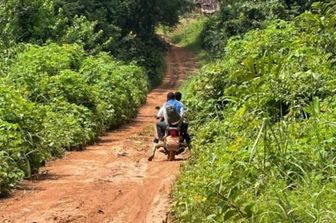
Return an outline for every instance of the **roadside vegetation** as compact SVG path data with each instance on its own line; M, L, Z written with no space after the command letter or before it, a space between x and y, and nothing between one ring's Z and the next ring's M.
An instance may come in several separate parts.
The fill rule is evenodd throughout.
M199 64L204 64L208 62L209 56L206 50L202 48L202 40L201 36L203 33L204 28L209 19L208 17L197 15L192 14L180 19L179 24L175 27L170 28L164 27L159 27L161 28L160 32L170 40L174 44L178 45L179 47L183 47L188 49L197 55Z
M104 131L117 127L133 118L136 114L139 107L145 101L148 90L161 82L164 66L164 53L168 46L155 34L154 27L160 24L171 27L177 23L179 14L187 4L183 1L161 1L159 6L156 1L144 1L126 0L106 1L96 0L92 1L76 0L67 1L59 0L38 0L26 1L10 0L0 2L0 164L0 197L8 194L13 187L22 179L38 173L38 169L51 159L62 156L66 150L80 150L97 139Z
M189 163L185 165L173 193L173 214L178 222L333 222L336 217L335 181L336 103L335 93L336 71L336 36L335 31L336 17L334 13L336 9L336 1L283 1L279 0L257 1L240 1L223 1L221 11L209 18L204 27L200 39L201 46L213 60L201 68L197 76L184 86L185 99L191 114L191 127L194 135L192 157ZM178 40L182 43L189 40L183 35L184 40Z

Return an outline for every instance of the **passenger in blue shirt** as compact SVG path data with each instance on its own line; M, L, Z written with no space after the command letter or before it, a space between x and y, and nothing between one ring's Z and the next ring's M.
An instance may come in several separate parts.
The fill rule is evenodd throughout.
M169 122L170 117L168 117L167 110L168 107L170 107L174 108L175 112L179 115L180 120L184 112L182 103L178 101L175 99L175 95L173 92L169 92L167 95L167 100L160 109L157 115L157 118L161 119L157 122L156 126L157 134L158 138L157 137L154 141L156 144L159 140L160 139L162 139L165 133L166 129L170 123ZM179 118L178 117L174 117L177 118Z

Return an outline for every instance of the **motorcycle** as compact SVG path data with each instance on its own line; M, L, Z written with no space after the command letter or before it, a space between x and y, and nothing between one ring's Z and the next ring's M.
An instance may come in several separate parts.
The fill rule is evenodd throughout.
M149 156L148 161L152 161L155 155L156 151L160 148L162 148L161 152L163 152L166 156L167 154L167 158L170 162L175 160L175 156L180 154L182 153L189 147L182 133L181 128L183 118L181 121L175 125L173 126L169 126L166 128L164 137L160 139L157 143L154 143L150 157Z

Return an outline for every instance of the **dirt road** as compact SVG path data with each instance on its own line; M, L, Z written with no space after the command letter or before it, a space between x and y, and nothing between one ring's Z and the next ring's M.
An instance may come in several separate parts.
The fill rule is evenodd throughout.
M155 106L163 104L167 92L176 89L187 74L196 67L195 59L192 54L173 45L167 56L168 69L165 78L161 86L151 92L148 97L147 102L141 109L137 118L129 124L102 137L100 142L84 151L67 153L63 159L49 162L44 170L46 173L33 182L25 180L11 197L0 201L0 222L10 223L15 222L33 223L56 222L62 223L67 222L80 222L101 223L105 222L118 223L158 223L165 222L167 212L169 208L169 193L172 185L178 173L181 162L166 162L166 157L158 153L153 162L146 161L151 144L153 133L154 116L156 112Z

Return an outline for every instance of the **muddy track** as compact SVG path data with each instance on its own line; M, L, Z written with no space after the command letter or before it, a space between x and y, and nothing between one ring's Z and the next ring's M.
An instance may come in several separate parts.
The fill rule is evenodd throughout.
M153 135L154 116L156 112L155 106L160 105L164 102L166 93L177 88L184 79L186 74L195 69L196 65L194 56L184 49L172 46L167 55L167 70L165 78L161 86L155 89L148 95L147 102L141 109L137 118L127 125L102 137L98 144L88 147L84 152L77 152L67 153L63 159L49 162L39 177L33 181L26 181L22 183L10 198L0 200L0 222L10 223L15 222L33 223L56 222L80 222L101 223L105 222L118 223L158 223L165 222L166 216L169 209L169 194L171 186L179 172L179 167L182 161L170 162L166 161L166 157L158 153L153 162L147 161Z

